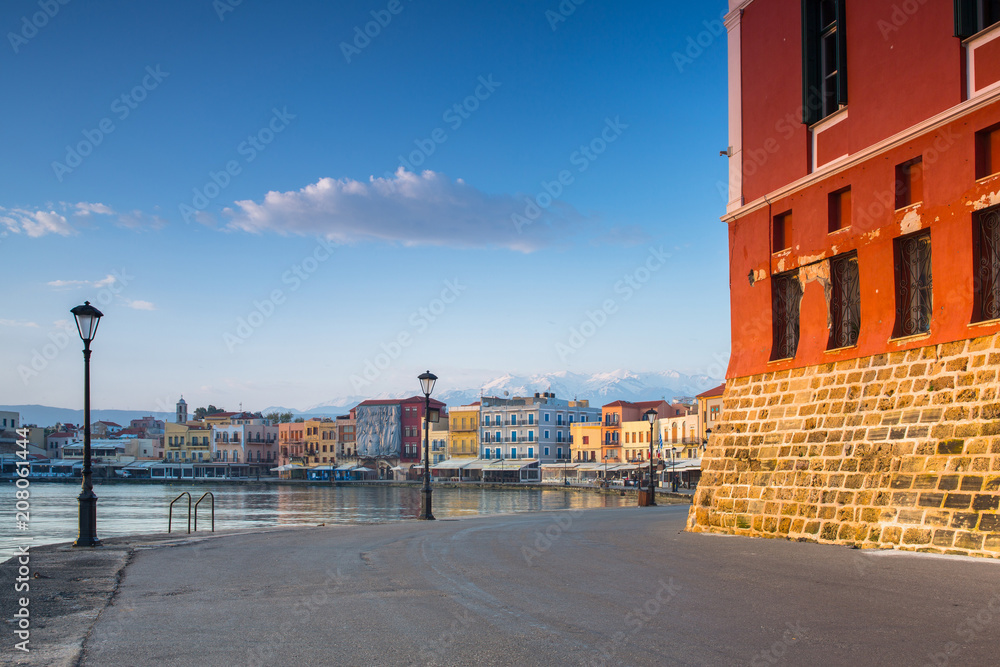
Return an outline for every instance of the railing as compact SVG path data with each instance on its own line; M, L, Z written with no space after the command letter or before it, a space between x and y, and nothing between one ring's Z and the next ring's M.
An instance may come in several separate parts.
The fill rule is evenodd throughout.
M195 504L194 507L194 531L197 532L198 507L203 500L207 497L209 497L211 501L211 532L214 532L214 494L211 492L205 492Z
M190 493L185 491L179 495L169 504L168 523L168 533L172 532L172 510L175 503L185 496L187 496L188 508L188 528L187 532L191 534L191 505L192 501Z

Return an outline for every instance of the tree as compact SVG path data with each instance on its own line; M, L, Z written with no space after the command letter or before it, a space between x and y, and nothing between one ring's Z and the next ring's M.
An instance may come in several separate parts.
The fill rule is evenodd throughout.
M225 412L225 408L218 408L215 406L210 404L208 408L200 407L195 409L194 414L195 420L203 420L207 416L223 412Z
M271 424L288 423L292 421L293 413L290 412L280 413L276 411L267 414L265 417Z
M304 423L305 421L306 420L302 417L299 417L294 420L294 423Z

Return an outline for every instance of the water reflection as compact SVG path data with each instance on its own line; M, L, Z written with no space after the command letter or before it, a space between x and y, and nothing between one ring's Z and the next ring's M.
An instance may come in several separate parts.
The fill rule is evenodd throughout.
M420 514L421 490L417 487L357 486L334 487L320 486L201 484L196 485L110 484L97 487L98 503L98 536L104 538L166 531L170 501L186 490L195 502L207 490L215 495L216 529L236 529L282 525L330 523L372 523L413 519ZM438 518L545 510L578 509L620 506L625 498L552 488L496 490L472 488L435 488L434 493L434 514ZM77 500L79 485L33 482L30 488L30 525L27 531L17 530L13 519L0 523L0 561L9 558L21 544L35 545L74 541L77 536ZM187 503L182 501L174 506L174 530L186 531ZM211 525L207 498L199 509L199 528ZM13 508L15 485L5 484L5 506Z

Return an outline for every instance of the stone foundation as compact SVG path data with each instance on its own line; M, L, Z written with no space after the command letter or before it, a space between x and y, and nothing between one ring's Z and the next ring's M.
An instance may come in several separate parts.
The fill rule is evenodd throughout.
M688 519L688 529L695 532L719 532L758 537L776 537L871 548L890 548L1000 558L1000 397L996 388L1000 366L1000 335L979 338L811 367L773 372L727 381L721 427L713 433L703 460L702 476Z

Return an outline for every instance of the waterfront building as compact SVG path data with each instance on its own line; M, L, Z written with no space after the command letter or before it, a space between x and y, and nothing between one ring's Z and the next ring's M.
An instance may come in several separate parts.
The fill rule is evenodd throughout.
M429 422L430 430L428 437L428 441L431 449L429 462L433 465L441 462L451 457L448 447L449 441L449 415L446 413L442 413L438 422Z
M602 435L602 450L598 456L601 461L606 459L612 463L623 463L625 459L626 444L622 432L622 425L626 422L636 422L642 420L645 413L652 408L667 415L670 405L664 400L636 402L623 401L619 400L602 406L601 411Z
M425 396L414 396L406 399L375 399L363 401L350 411L350 416L356 421L356 452L360 460L377 467L380 478L390 476L388 468L407 468L422 461L422 425L424 414ZM444 413L446 406L443 402L430 398L430 407Z
M725 383L699 394L697 398L698 402L699 427L699 437L702 442L707 442L709 429L715 430L721 423Z
M308 465L331 464L335 462L338 430L335 420L328 418L311 418L304 423L305 429L304 441Z
M209 462L212 457L212 430L210 426L195 422L188 423L166 423L165 429L164 460L174 462Z
M114 422L106 421L96 421L91 426L91 435L101 438L111 437L117 434L123 430L122 426Z
M305 441L305 429L304 422L290 422L278 424L279 452L279 466L294 464L308 466L308 456Z
M341 415L336 418L337 434L337 445L336 456L338 461L345 462L357 461L356 442L356 420L349 415Z
M151 416L147 416L140 419L134 419L130 421L130 429L140 429L142 432L142 437L153 438L161 438L164 434L165 425L164 421Z
M219 462L247 463L254 462L273 462L277 460L279 426L267 424L241 423L242 424L218 425L212 427L212 460Z
M1000 495L992 453L1000 446L1000 413L995 385L1000 364L1000 16L996 1L964 0L900 3L896 0L844 1L731 0L726 22L729 45L729 187L727 213L730 267L732 347L718 428L713 427L688 528L848 544L1000 557Z
M480 401L477 401L468 405L450 408L450 426L448 440L448 458L470 458L474 459L479 456Z
M573 462L596 462L601 460L602 453L602 423L599 421L574 423L570 428L571 434L571 458Z
M599 408L591 408L588 400L572 400L558 399L552 392L540 392L531 397L515 397L511 398L483 397L480 402L480 437L481 457L485 459L515 459L520 458L537 459L545 464L569 458L571 446L570 437L572 424L600 421L600 412Z
M47 458L60 459L64 458L63 454L65 446L76 442L81 441L82 435L78 439L77 431L57 431L50 434L46 437L45 449Z

